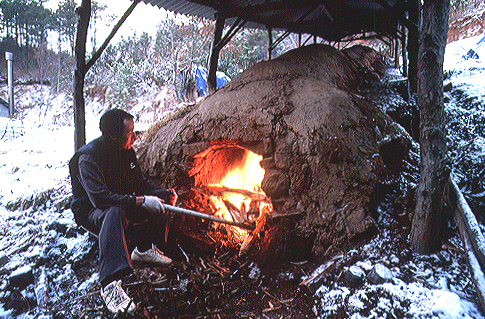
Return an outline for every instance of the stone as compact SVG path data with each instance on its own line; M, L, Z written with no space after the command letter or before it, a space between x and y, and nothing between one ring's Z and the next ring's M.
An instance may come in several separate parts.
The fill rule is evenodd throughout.
M288 175L279 170L271 169L272 170L267 170L261 186L264 192L269 196L274 199L280 198L286 196L288 193L289 188L289 184L290 184Z
M0 267L2 267L9 262L9 259L5 252L1 251L0 252Z
M260 278L261 272L260 268L256 265L251 269L251 270L248 276L250 280L256 280Z
M274 155L275 165L276 163L277 168L284 169L288 169L290 165L291 157L291 146L287 144L283 141L279 141L276 146L276 149Z
M19 268L13 272L11 274L9 277L9 281L11 286L16 287L22 290L28 286L34 283L34 278L32 269L30 266L26 265Z
M365 273L363 269L355 265L354 265L350 267L345 271L345 280L348 285L353 288L356 288L362 285L364 281L365 275Z
M271 169L276 167L275 164L274 158L272 157L268 157L263 159L260 161L260 166L264 169L266 170Z
M369 273L367 277L367 278L371 283L376 284L384 284L382 283L388 282L392 280L393 276L392 272L385 266L381 264L376 264Z
M196 143L188 144L184 144L182 147L183 154L187 156L193 156L205 150L209 147L208 143L204 142L198 142Z

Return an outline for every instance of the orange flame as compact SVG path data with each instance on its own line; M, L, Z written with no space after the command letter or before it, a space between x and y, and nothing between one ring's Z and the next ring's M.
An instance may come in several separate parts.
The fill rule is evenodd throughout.
M246 149L245 155L241 165L238 165L227 173L219 182L213 182L206 186L224 187L232 189L243 190L266 197L260 186L265 174L265 170L258 164L262 160L262 156L256 154ZM271 203L261 202L251 204L252 200L250 197L243 194L228 191L223 193L222 196L211 196L210 200L217 211L215 215L226 220L242 222L246 218L246 213L251 211L252 206L258 206L259 210L258 215L264 212L272 211L272 207ZM242 242L247 235L247 232L237 227L230 226L236 238ZM231 210L231 203L237 210Z

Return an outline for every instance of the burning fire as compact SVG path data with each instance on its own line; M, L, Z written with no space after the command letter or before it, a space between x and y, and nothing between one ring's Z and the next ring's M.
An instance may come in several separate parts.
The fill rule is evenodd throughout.
M259 164L263 157L246 149L238 147L222 147L218 146L205 151L195 157L196 160L194 169L190 173L195 176L195 184L200 187L210 190L209 203L216 216L230 221L243 222L250 220L256 220L261 216L272 211L272 205L269 199L261 188L261 183L265 175L265 171ZM228 226L236 238L242 242L248 234L248 232L237 227Z

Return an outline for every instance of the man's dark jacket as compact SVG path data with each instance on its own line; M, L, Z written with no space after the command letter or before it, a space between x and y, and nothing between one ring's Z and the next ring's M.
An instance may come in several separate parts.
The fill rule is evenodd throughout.
M157 195L168 202L168 191L161 189L143 177L134 149L122 150L112 141L102 136L80 148L71 159L69 165L73 196L71 207L76 221L79 225L88 226L87 219L88 214L93 208L106 209L112 206L118 206L127 210L136 210L136 196L149 195Z

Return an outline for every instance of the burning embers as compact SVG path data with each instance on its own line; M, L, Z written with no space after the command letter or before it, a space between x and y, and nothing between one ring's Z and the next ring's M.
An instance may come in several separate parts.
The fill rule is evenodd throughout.
M257 224L264 219L265 215L272 211L272 205L270 200L261 189L261 183L264 177L265 171L259 164L263 157L233 143L226 143L213 145L204 151L194 156L193 167L188 174L194 177L194 191L198 194L195 205L206 214L214 215L223 219L240 223L250 223ZM248 231L232 226L228 226L229 231L240 244L248 237ZM249 234L250 238L254 232Z

